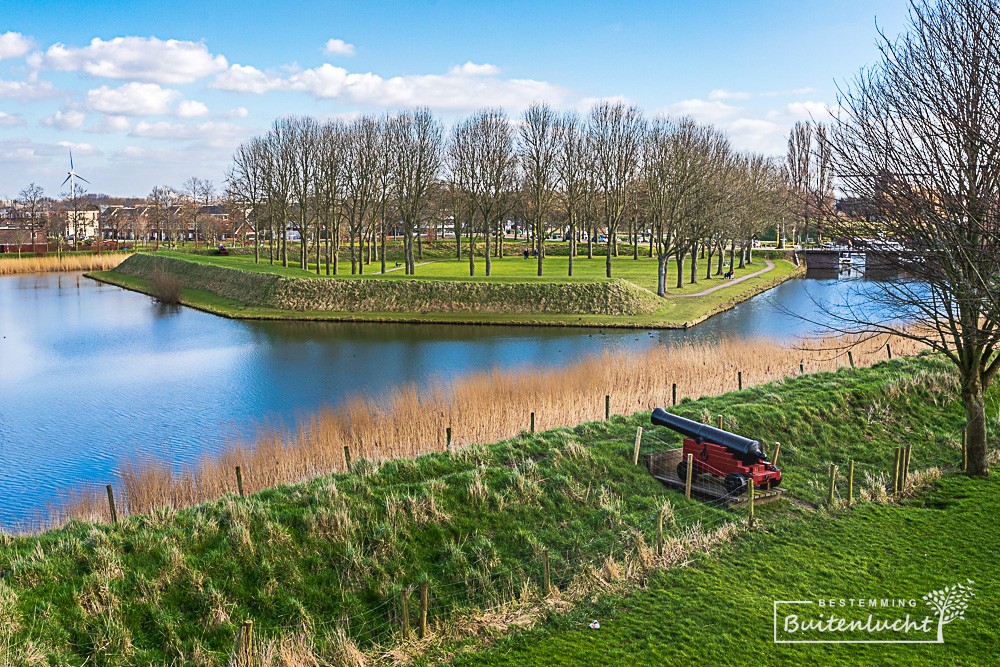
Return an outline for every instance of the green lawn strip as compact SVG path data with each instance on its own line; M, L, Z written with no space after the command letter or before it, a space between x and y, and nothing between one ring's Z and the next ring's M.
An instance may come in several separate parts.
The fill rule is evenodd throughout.
M660 572L652 578L647 590L623 599L605 599L593 607L562 615L543 629L510 637L484 653L462 655L454 665L825 665L996 665L996 650L1000 643L1000 599L996 594L1000 569L994 554L1000 533L995 517L1000 509L1000 479L974 480L952 475L903 506L867 504L830 513L803 514L795 518L764 518L758 530L736 542L712 548L711 553L698 555L689 566ZM921 599L924 594L970 580L977 582L965 618L944 626L944 644L773 644L774 600L861 599L915 599L916 607L896 611L874 610L875 618L902 619L908 612L914 621L936 615ZM865 620L868 611L811 607L815 619L822 613ZM933 633L898 637L910 639L936 639ZM587 627L593 617L602 623L598 631Z
M348 633L364 647L372 640L385 641L398 625L397 592L427 577L431 584L435 618L446 622L455 590L482 605L540 580L542 549L551 550L554 582L563 588L589 562L601 562L609 553L625 559L638 532L647 544L655 543L657 510L669 499L679 523L668 531L740 519L744 511L715 509L663 487L631 461L636 425L649 428L647 412L462 450L391 462L379 467L359 461L351 474L324 475L306 483L266 490L244 500L232 496L189 509L127 518L117 527L77 521L39 536L0 537L0 601L12 608L0 637L19 647L29 640L44 648L52 664L145 664L188 659L197 652L224 661L240 620L251 618L262 637L275 637L304 622L317 630L320 655L333 651L324 638L347 615L354 617ZM812 375L678 405L675 412L698 420L724 414L735 431L784 444L781 465L788 490L807 505L821 502L825 490L816 484L830 463L857 456L860 467L881 468L899 443L913 443L913 470L933 461L956 460L955 440L963 415L952 398L955 383L944 361L929 356L878 364L873 368ZM642 452L677 446L680 438L665 429L649 429ZM738 593L699 599L704 607L746 598ZM761 511L780 525L783 503Z
M662 308L650 314L628 316L545 313L485 313L399 312L384 313L301 310L292 311L248 305L235 300L216 297L203 290L184 290L184 304L214 313L235 318L397 322L428 322L486 324L522 324L527 325L662 328L680 327L725 309L799 273L801 269L788 262L777 261L774 269L761 275L704 296L678 299L664 298ZM160 251L159 255L200 263L301 278L315 278L314 274L295 268L272 267L268 264L255 264L244 256L214 257ZM100 280L128 288L150 293L148 286L115 272L95 272L92 276ZM480 279L506 283L529 282L559 282L553 275L542 280L535 276L529 276L524 279ZM702 291L720 281L703 281L690 289ZM580 277L573 279L582 282L605 282L604 278L587 279ZM442 266L454 272L457 262L441 262ZM406 279L402 272L393 272L393 279ZM458 277L445 275L435 279L450 280ZM751 267L751 271L761 270L759 264Z

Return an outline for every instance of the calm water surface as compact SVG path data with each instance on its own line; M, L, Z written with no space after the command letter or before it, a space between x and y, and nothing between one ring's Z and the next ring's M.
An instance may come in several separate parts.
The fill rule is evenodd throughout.
M645 331L483 326L253 322L228 320L185 308L161 306L141 295L72 274L33 274L0 278L0 490L0 525L13 526L45 513L47 504L59 501L61 489L109 483L120 461L153 455L184 465L213 450L227 438L267 419L289 421L324 404L335 404L358 392L378 397L401 383L424 384L474 371L501 368L560 366L609 348L637 349L680 340L709 340L724 336L789 338L814 332L815 327L788 313L814 313L817 303L841 300L850 282L841 280L792 280L688 331Z

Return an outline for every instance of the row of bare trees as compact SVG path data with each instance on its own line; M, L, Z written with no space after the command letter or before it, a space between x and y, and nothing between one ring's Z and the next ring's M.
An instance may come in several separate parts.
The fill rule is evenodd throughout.
M570 242L569 276L581 241L587 241L587 256L593 258L595 240L604 235L607 277L624 238L631 242L633 257L638 258L640 242L660 258L661 294L665 291L667 258L675 258L679 276L688 257L691 282L697 282L697 258L708 253L707 277L712 277L711 257L718 256L716 275L724 272L724 252L728 246L732 266L739 246L739 267L749 260L753 239L764 230L794 216L798 201L785 166L761 155L736 152L723 132L688 118L647 120L638 108L618 102L599 102L585 118L574 112L558 113L545 103L532 104L515 123L502 109L485 109L456 122L449 133L428 109L323 122L299 116L278 119L267 134L244 142L236 151L228 180L228 197L244 204L256 240L255 260L267 245L269 261L288 265L290 255L304 270L315 256L316 272L338 273L341 244L346 242L352 275L364 273L365 265L377 260L385 272L385 238L402 236L405 273L413 274L424 236L450 224L458 259L468 256L470 276L476 274L477 242L484 242L485 275L491 275L491 257L503 257L506 234L523 230L537 261L538 275L543 275L547 239L553 231Z

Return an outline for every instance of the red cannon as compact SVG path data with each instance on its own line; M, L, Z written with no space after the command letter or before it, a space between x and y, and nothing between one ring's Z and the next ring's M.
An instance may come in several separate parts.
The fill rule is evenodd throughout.
M683 481L687 477L687 454L693 455L693 474L709 474L723 478L727 494L740 494L746 492L747 480L753 479L755 488L768 489L777 487L781 480L781 471L767 460L759 442L732 433L671 414L660 408L655 408L650 421L655 425L664 426L685 436L683 444L683 457L677 468L678 477Z

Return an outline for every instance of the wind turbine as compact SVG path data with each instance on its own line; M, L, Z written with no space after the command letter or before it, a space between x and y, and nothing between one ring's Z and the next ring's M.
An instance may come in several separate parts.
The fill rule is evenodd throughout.
M69 152L70 160L70 169L66 178L62 183L60 187L66 184L66 182L70 182L71 186L71 198L73 205L73 221L74 227L73 242L75 246L78 242L78 238L79 214L77 210L77 201L75 191L75 184L77 179L89 184L91 183L76 173L73 165L72 152L70 148Z
M89 184L91 183L76 173L74 169L71 148L69 152L70 160L70 169L66 178L63 182L60 187L68 182L71 184L71 196L75 202L75 183L77 179Z

